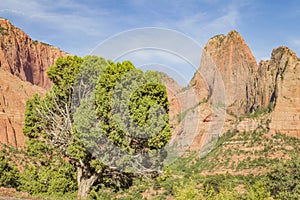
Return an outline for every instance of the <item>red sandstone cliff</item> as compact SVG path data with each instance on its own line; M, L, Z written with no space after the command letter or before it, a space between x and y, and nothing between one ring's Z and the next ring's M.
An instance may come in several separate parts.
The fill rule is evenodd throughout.
M55 60L59 57L65 56L67 54L61 51L60 49L37 41L33 41L28 35L18 28L12 25L8 20L0 18L0 68L3 69L20 78L21 80L30 82L35 85L37 85L46 89L50 89L51 83L47 77L46 72L51 65L54 64Z
M271 122L269 127L271 131L275 132L278 131L294 137L300 138L300 64L297 57L295 53L286 47L280 47L273 50L272 55L270 61L261 63L261 70L259 75L259 79L262 83L260 88L261 92L256 95L258 99L261 98L261 107L267 107L273 106L271 114Z
M297 57L294 52L285 47L280 47L273 50L270 61L261 61L258 66L256 61L244 39L235 31L230 31L227 36L223 35L219 35L210 39L204 48L199 69L195 74L188 87L180 91L169 93L170 109L170 118L174 127L175 122L171 120L181 115L185 117L173 129L173 136L174 140L180 140L181 137L191 136L193 141L189 149L196 150L208 143L214 138L228 130L236 129L239 131L244 131L253 130L260 125L261 120L269 119L270 123L265 127L271 132L279 132L300 138L300 64ZM190 92L195 95L199 105L193 106L191 102L195 102L195 97L189 100L186 98ZM248 115L255 112L264 113L255 119L247 117ZM165 84L170 88L171 81L165 81ZM226 110L227 114L223 114Z
M210 39L204 48L201 61L200 67L191 81L190 85L195 85L195 87L205 88L205 83L208 90L207 94L203 91L201 94L210 95L215 91L223 89L221 88L216 89L223 83L225 92L223 96L216 97L221 101L224 101L228 112L233 112L237 114L244 114L246 110L245 106L248 93L248 88L253 76L258 69L256 61L244 39L235 31L230 31L227 36L223 35L218 35ZM202 83L198 83L200 74L204 79L204 81L200 79ZM219 78L222 80L217 80L218 75L215 73L219 73ZM215 68L217 70L210 71Z
M44 89L50 89L51 83L47 77L46 72L51 65L54 64L55 60L59 57L67 55L58 48L32 40L28 35L18 28L14 27L8 20L0 18L0 142L16 146L24 146L25 138L22 131L24 120L24 115L26 100L31 97L35 93L42 94L46 93Z
M5 71L0 69L0 142L5 144L9 144L15 146L24 146L25 142L25 138L23 134L22 130L24 123L24 114L25 110L26 100L31 97L36 93L43 95L45 92L45 90L28 82L24 82L17 77Z

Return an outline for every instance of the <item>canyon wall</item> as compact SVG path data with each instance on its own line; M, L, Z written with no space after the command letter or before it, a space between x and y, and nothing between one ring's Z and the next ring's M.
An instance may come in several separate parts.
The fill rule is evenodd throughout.
M28 35L18 28L14 26L6 19L0 18L0 68L7 71L23 80L23 81L27 81L35 85L48 89L51 87L51 83L46 74L46 72L51 65L54 64L55 60L59 57L66 56L67 54L56 47L36 41L32 40Z
M192 79L188 87L176 93L176 95L170 95L171 100L171 120L175 115L178 117L184 114L189 123L195 129L189 130L186 123L178 123L177 127L173 131L173 138L179 137L183 132L187 135L193 135L193 141L190 146L190 150L196 150L201 148L215 138L227 131L235 129L240 132L253 130L260 126L262 121L270 120L266 127L270 133L280 132L295 137L300 138L300 66L299 59L293 51L286 47L279 47L273 50L270 60L262 61L258 65L249 47L239 33L235 31L231 31L226 35L218 35L210 39L204 48L203 51L199 68ZM187 93L191 93L195 94L198 104L197 106L187 104ZM170 82L166 82L167 87L171 87ZM181 105L181 110L177 110L179 105ZM185 93L181 96L178 94Z
M66 56L68 53L63 52L58 48L36 41L34 41L20 29L12 25L8 20L0 18L0 142L16 146L25 146L25 138L22 131L24 123L24 116L26 101L29 98L35 93L42 95L51 87L51 82L47 77L46 72L51 65L54 64L57 58L62 56Z

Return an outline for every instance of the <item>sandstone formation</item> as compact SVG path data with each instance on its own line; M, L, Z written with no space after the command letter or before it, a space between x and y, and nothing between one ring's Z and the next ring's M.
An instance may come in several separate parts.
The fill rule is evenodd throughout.
M210 39L204 48L199 70L191 81L191 86L197 82L197 74L199 73L203 75L208 86L210 96L221 84L224 84L225 94L224 96L219 96L218 99L223 98L228 112L233 112L239 114L243 114L246 112L245 108L246 100L248 97L248 86L254 73L257 71L258 67L255 59L243 38L235 31L230 31L227 36L223 35L218 35ZM218 82L216 73L219 73L221 79ZM207 73L214 68L215 68L214 72Z
M26 102L27 99L33 96L33 94L37 93L41 95L45 94L45 90L28 82L24 82L17 77L1 69L0 70L0 143L8 144L14 146L24 146L25 142L25 137L23 134L22 130L24 123L24 114Z
M8 20L0 18L0 68L3 69L20 78L21 80L30 82L35 85L37 85L46 89L50 89L51 83L47 77L46 72L50 66L54 63L57 58L66 55L66 53L61 51L60 49L37 41L33 41L30 37L21 30L11 24Z
M273 50L270 61L261 61L257 73L252 75L252 81L249 86L247 102L245 109L250 113L261 113L267 115L270 121L268 128L272 132L280 132L295 137L300 138L300 64L295 53L286 47L282 46ZM249 126L249 122L248 124L245 126ZM252 128L254 127L252 123Z
M168 92L171 110L170 114L173 127L173 137L175 141L179 139L182 134L185 138L188 135L192 136L193 141L189 148L191 150L196 150L210 143L216 141L214 139L228 130L236 129L241 132L254 130L259 126L263 125L271 133L280 132L295 137L300 138L300 63L295 53L286 47L280 47L273 50L270 61L261 61L258 66L256 61L245 41L236 31L230 31L227 36L223 35L219 35L210 39L203 50L200 67L192 79L188 87L179 89L174 96L174 92ZM183 121L174 126L174 118L185 115ZM192 100L188 100L188 93L193 93L196 97ZM166 81L167 88L171 88L172 82ZM195 99L198 103L196 106L190 105ZM183 123L186 119L190 123ZM191 130L188 126L194 127Z
M0 18L0 143L9 144L15 146L24 146L25 140L22 130L24 122L24 115L26 100L31 97L35 93L42 94L46 93L44 89L49 89L51 85L50 81L47 77L46 72L51 65L54 64L55 60L59 57L68 55L58 48L33 40L21 30L12 25L8 20Z
M300 64L297 57L295 53L286 47L279 47L272 52L272 57L267 66L269 69L270 73L273 73L275 84L273 83L269 89L273 87L273 91L266 93L268 94L272 93L272 96L267 96L271 101L274 95L274 108L271 114L271 118L270 129L275 132L277 131L295 137L300 138ZM266 87L265 90L269 90Z

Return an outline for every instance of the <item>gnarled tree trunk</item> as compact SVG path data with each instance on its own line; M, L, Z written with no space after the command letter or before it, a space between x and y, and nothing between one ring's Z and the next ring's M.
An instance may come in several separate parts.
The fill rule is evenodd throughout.
M89 198L89 194L92 187L94 183L97 179L98 177L96 174L92 175L87 175L90 174L83 169L79 167L78 166L77 174L78 172L77 176L78 188L77 199L82 200L90 199Z

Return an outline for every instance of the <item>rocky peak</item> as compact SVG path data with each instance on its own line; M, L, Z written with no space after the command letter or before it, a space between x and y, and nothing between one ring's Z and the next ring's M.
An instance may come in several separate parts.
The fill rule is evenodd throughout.
M253 87L256 92L254 96L250 96L248 100L253 102L252 107L256 110L264 110L271 111L271 117L270 130L274 132L278 131L293 136L300 138L300 64L295 53L287 47L282 46L273 50L270 61L262 62L261 61L258 73L254 82Z
M298 62L298 59L295 53L287 47L283 46L273 49L270 60L266 61L260 61L259 68L256 74L253 74L252 81L251 85L249 87L247 105L248 112L253 112L259 109L267 109L272 110L276 104L279 96L279 84L283 83L285 76L291 73L297 73L296 71L292 70L294 65L295 67Z
M0 68L20 78L21 80L31 82L32 84L40 86L49 90L51 83L47 77L46 72L51 65L54 64L55 60L59 57L65 56L68 54L60 50L60 49L44 43L32 40L28 35L18 28L14 26L6 19L0 18Z
M233 30L226 35L217 35L209 40L204 48L201 61L200 67L191 82L191 85L194 85L199 88L206 88L210 91L206 94L212 95L214 88L219 84L224 84L226 100L225 100L228 111L242 114L246 112L245 106L247 97L247 88L253 75L258 69L256 61L249 47L239 33ZM216 73L213 67L217 70L221 77L221 82L216 81ZM204 77L200 80L199 76ZM206 86L202 84L205 82ZM205 95L205 92L201 93Z
M228 130L236 129L239 131L252 131L258 127L261 121L267 119L271 121L265 125L270 132L280 132L292 136L300 138L300 65L299 60L295 53L287 47L282 46L273 50L270 60L266 61L261 61L258 66L254 57L250 49L240 34L235 31L231 31L226 35L218 35L210 39L203 50L200 66L190 83L190 87L194 90L198 97L199 101L206 98L211 99L214 95L218 86L224 83L227 114L223 128L222 134ZM199 108L200 115L198 117L202 127L209 127L213 121L211 117L214 107L213 102L209 100L206 104L202 104ZM200 130L194 140L191 149L197 150L201 148L213 130L209 129ZM247 118L248 114L253 114L256 118ZM222 80L218 80L218 72ZM220 121L217 116L215 121ZM218 124L213 124L216 128Z

